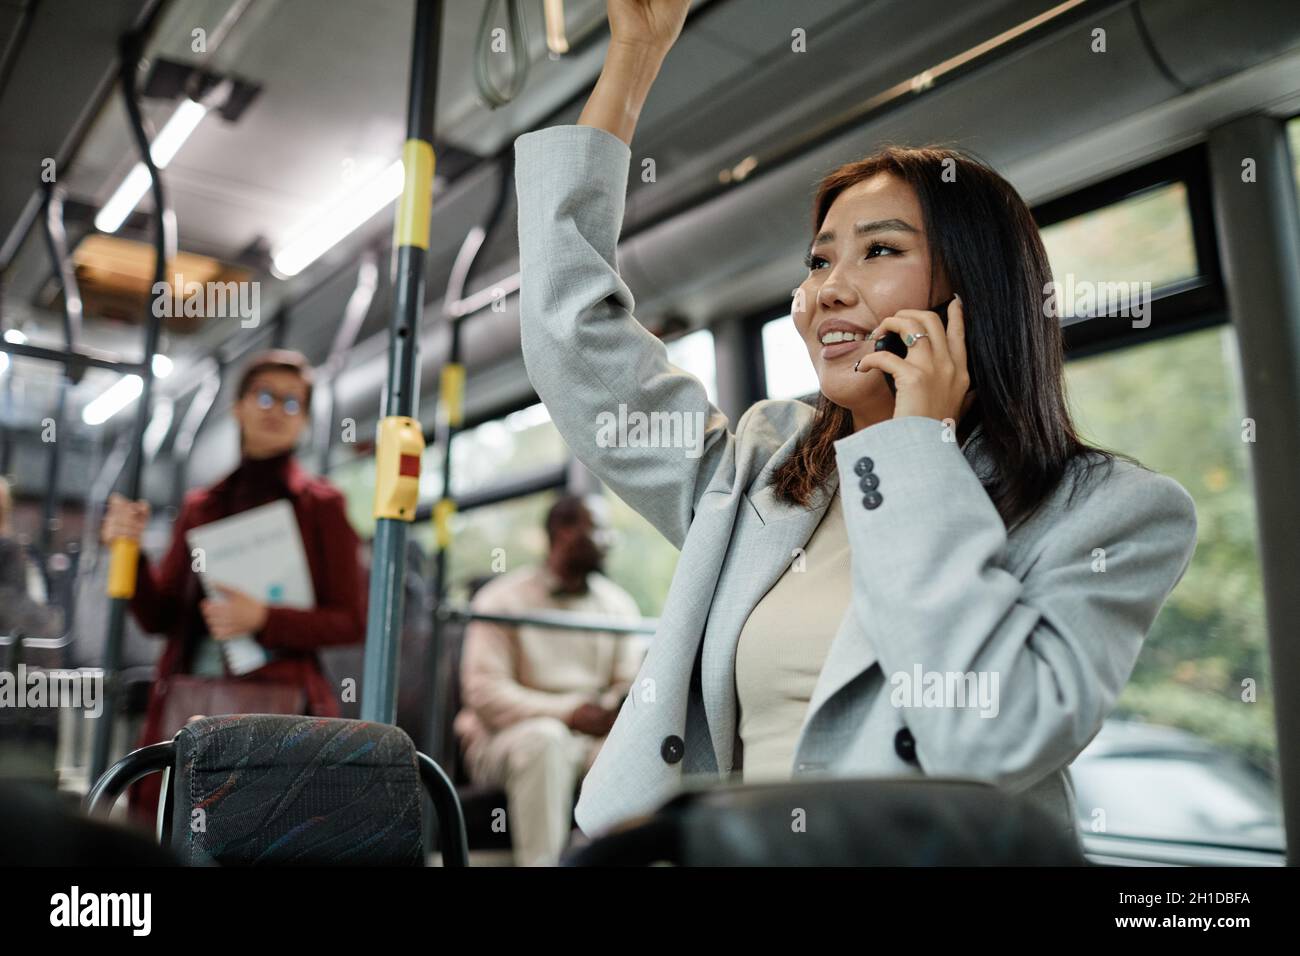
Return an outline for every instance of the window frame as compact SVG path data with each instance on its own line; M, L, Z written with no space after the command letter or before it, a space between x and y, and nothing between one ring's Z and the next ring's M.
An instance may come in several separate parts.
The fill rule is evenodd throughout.
M1197 275L1162 287L1150 302L1151 321L1144 330L1118 324L1114 312L1062 323L1066 360L1087 357L1229 322L1226 297L1216 236L1207 147L1204 142L1034 206L1031 210L1040 230L1072 218L1099 211L1158 187L1181 183L1186 190Z

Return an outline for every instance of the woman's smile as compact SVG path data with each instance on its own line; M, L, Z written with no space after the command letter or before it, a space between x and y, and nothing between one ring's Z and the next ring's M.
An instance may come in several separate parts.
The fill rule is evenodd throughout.
M816 341L822 346L820 356L823 361L828 361L855 353L862 346L870 332L868 328L840 319L830 319L819 324L816 331Z

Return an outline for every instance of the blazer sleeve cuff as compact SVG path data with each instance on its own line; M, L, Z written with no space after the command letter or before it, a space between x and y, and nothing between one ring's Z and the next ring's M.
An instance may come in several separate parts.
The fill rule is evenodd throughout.
M883 670L889 673L910 663L923 648L932 652L935 665L959 654L956 649L933 637L934 620L964 620L989 634L1021 591L1021 582L1004 570L1007 533L1004 522L952 433L941 421L919 416L907 416L870 426L835 442L845 522L854 553L853 586L873 622L889 622L889 626L871 627Z
M1001 518L957 441L954 431L938 420L920 416L904 416L867 427L834 442L841 489L846 510L868 515L874 532L911 529L927 526L942 527L939 516L951 512L977 522ZM869 501L863 500L873 492L878 498ZM922 509L928 511L923 517L917 513Z

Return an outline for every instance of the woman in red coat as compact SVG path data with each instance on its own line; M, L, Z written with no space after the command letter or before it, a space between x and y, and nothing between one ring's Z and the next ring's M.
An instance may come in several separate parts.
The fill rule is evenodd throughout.
M329 685L316 655L320 647L356 643L364 640L367 590L356 535L347 520L343 495L326 481L304 473L293 453L307 423L313 376L304 356L294 351L274 350L254 355L241 376L232 412L240 428L241 462L231 474L213 486L188 492L176 519L170 548L156 567L141 553L132 612L143 630L167 638L151 691L140 746L167 739L179 728L162 726L164 707L173 675L189 674L291 685L304 691L307 714L338 717L340 689ZM245 593L219 587L219 594L206 598L192 564L186 531L282 498L291 502L301 533L317 604L312 610L270 606ZM105 542L121 536L137 540L149 520L149 505L114 494L109 501L102 532ZM271 659L263 666L236 679L228 672L219 642L250 632ZM156 774L131 788L132 815L145 823L154 818L160 781Z

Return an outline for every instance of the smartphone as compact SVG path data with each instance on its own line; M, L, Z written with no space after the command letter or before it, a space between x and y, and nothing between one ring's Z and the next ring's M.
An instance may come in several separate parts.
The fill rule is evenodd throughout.
M884 334L875 344L875 351L887 350L901 358L905 358L908 350L899 334L891 331ZM945 329L947 325L948 317L947 311L952 299L937 305L931 306L929 310L938 314ZM893 377L888 373L883 373L886 383L892 394L896 394L896 388Z

